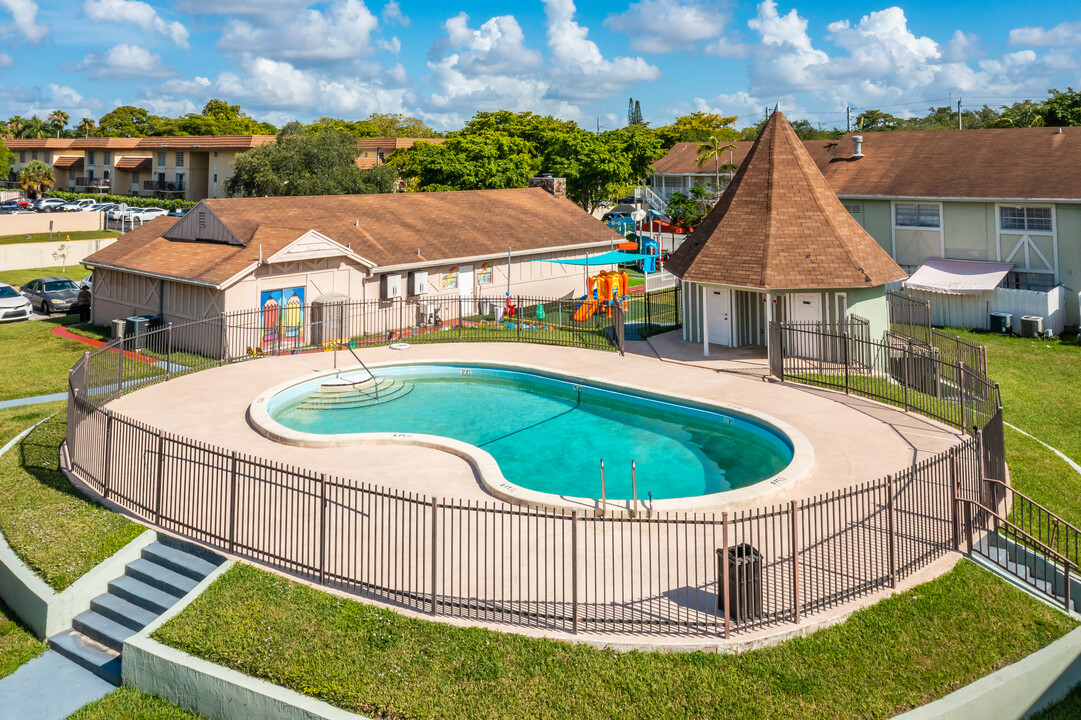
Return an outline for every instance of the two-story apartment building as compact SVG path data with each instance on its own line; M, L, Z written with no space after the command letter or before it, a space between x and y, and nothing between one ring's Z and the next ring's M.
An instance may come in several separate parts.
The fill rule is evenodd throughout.
M1081 287L1081 160L1081 127L950 131L915 131L851 134L838 141L804 141L806 149L852 217L909 273L932 257L1013 264L1001 283L1007 288L1045 290L1061 284L1068 289L1065 324L1077 326L1079 319L1077 294ZM682 143L654 164L653 188L660 195L713 181L709 165L699 167L695 162L694 143ZM731 162L740 165L752 145L741 141L731 152Z

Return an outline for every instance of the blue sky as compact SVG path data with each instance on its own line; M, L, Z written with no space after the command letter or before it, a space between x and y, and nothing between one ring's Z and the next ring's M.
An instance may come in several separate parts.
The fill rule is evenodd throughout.
M594 128L624 125L628 96L640 100L645 119L657 126L694 109L740 116L740 127L755 122L766 105L777 103L791 116L843 127L845 107L879 107L902 116L961 97L966 106L997 105L1028 97L1043 97L1049 87L1081 87L1081 5L993 0L977 4L922 0L894 6L887 1L845 4L786 0L711 2L696 0L619 0L603 4L571 0L527 0L490 2L401 0L0 0L0 116L45 114L63 108L74 118L98 117L119 104L135 104L169 116L198 110L212 96L238 103L253 116L278 124L328 115L358 120L373 112L402 112L421 117L440 130L457 128L477 110L508 109L550 113Z

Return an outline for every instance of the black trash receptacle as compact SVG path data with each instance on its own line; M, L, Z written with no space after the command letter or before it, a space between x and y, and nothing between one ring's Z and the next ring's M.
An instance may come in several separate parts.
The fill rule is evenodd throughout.
M731 609L729 613L730 620L740 622L761 617L763 613L762 572L762 556L752 545L741 543L729 548L727 557L729 580L728 596ZM724 612L723 573L724 551L720 547L717 551L718 593L718 610Z

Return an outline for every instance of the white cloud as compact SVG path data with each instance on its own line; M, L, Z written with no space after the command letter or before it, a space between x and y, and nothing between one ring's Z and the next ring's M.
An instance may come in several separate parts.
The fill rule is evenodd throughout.
M96 80L134 80L162 78L176 75L175 70L164 63L159 55L155 55L141 46L121 43L102 53L90 52L75 69L85 71L90 78Z
M1059 46L1064 47L1081 46L1081 22L1065 22L1048 29L1040 27L1024 27L1010 30L1008 43L1017 46L1042 47L1050 47Z
M38 4L30 0L0 0L0 7L8 9L12 16L12 25L0 25L0 35L13 31L29 42L36 44L40 42L48 35L50 29L48 25L37 23Z
M4 53L0 53L0 69L6 69L12 65L12 59L9 54Z
M973 34L967 34L960 30L956 30L951 38L941 50L942 60L946 62L965 62L982 57L984 54L979 37Z
M186 27L178 21L170 22L162 18L152 6L140 0L85 0L84 13L91 19L115 23L132 24L146 32L155 32L170 38L177 47L187 48L189 33Z
M176 12L194 15L228 15L259 19L263 21L272 21L283 13L292 13L310 4L311 0L178 0L174 8Z
M818 89L825 80L819 71L829 62L829 56L824 52L814 48L806 31L808 23L793 9L783 17L778 14L776 2L765 0L758 7L757 16L748 22L748 26L759 34L760 44L752 50L752 86L784 89Z
M831 23L827 28L830 38L838 46L849 51L849 56L831 59L827 75L831 81L849 81L877 77L882 83L895 85L906 90L918 89L932 84L938 68L936 64L941 55L938 43L927 37L917 37L907 28L907 20L901 7L893 7L880 11L870 12L853 27L847 20Z
M606 60L595 43L588 39L588 29L578 24L574 18L576 10L573 0L544 0L547 23L547 39L552 58L552 83L548 93L551 98L573 102L611 97L621 92L631 83L653 81L661 76L660 69L639 57L617 57L612 60Z
M381 15L383 22L389 25L398 25L404 27L408 27L411 20L403 15L399 3L395 0L390 0L383 8Z
M712 4L695 0L640 0L630 5L623 13L609 15L604 22L611 30L628 35L635 50L648 53L662 53L692 50L695 43L720 35L729 19L728 15Z
M278 19L277 24L255 24L242 20L230 20L217 45L218 49L227 52L239 52L294 62L318 63L362 57L372 53L371 35L378 27L378 20L361 0L332 0L324 10L304 9L294 15Z

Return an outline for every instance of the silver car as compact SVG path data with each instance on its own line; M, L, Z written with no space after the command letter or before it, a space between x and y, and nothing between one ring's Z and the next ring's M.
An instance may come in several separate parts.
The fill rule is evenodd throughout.
M29 319L32 312L31 302L8 284L0 283L0 322L11 322Z
M67 278L54 276L36 279L21 286L20 293L28 300L43 314L47 316L54 312L68 312L77 301L80 288L75 282Z

